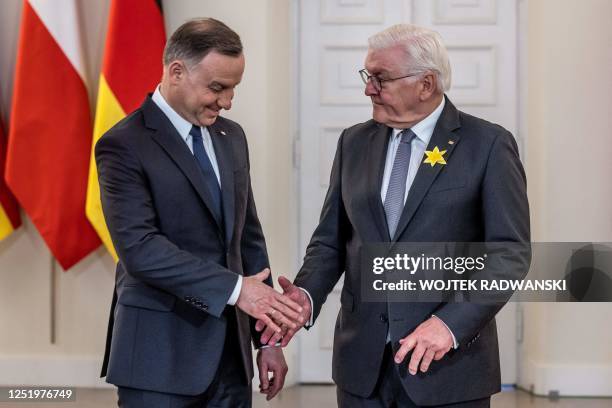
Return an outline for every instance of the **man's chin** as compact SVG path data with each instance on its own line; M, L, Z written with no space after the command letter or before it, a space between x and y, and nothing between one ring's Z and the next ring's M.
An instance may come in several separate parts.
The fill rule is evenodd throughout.
M215 122L218 116L219 115L215 115L213 116L207 116L200 119L200 126L204 127L213 125Z
M373 107L372 116L374 121L381 123L385 123L388 118L387 117L381 110L381 109L375 106Z

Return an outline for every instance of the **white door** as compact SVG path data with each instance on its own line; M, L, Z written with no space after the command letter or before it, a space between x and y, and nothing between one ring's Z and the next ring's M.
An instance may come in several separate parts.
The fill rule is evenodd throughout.
M338 138L342 129L371 118L371 102L363 93L364 87L357 73L363 66L369 36L393 24L406 22L430 27L440 32L448 48L453 71L453 84L448 96L459 109L502 125L516 135L518 130L517 64L517 0L301 0L297 9L296 20L299 28L297 76L299 108L298 133L300 153L299 186L299 253L303 255L316 224L327 188L330 171ZM300 333L300 382L331 382L331 363L334 325L339 305L340 282L328 299L315 326L309 331ZM515 305L510 304L498 317L501 350L503 383L512 384L516 382L516 342Z

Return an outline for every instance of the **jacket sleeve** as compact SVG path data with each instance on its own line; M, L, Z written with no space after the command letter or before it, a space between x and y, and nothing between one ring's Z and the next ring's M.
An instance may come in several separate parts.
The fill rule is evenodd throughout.
M530 229L529 208L526 190L526 177L519 157L518 148L512 135L504 130L493 142L488 159L481 189L481 201L485 243L491 243L492 248L503 248L503 251L492 251L487 260L487 279L523 279L528 271L531 259L530 242ZM506 297L494 296L495 301L487 301L486 297L477 302L446 303L434 313L447 325L455 336L460 347L475 338L483 327L490 322L507 301L512 293L508 293Z
M318 226L314 232L307 248L303 264L294 282L295 285L306 290L313 301L311 321L314 322L318 316L325 301L344 271L345 267L346 245L346 235L351 228L346 215L342 197L342 155L344 135L344 131L339 139L331 173L329 187L324 202Z
M243 232L240 242L241 250L242 264L244 276L251 276L270 266L264 234L257 213L252 187L250 175L250 163L248 145L244 131L240 129L245 149L247 163L248 181L247 185L248 191L245 221ZM260 339L261 333L255 329L256 320L249 315L249 320L251 336L254 347L258 350L262 345ZM265 283L273 288L272 274L271 273Z
M158 227L157 217L149 187L149 182L137 155L128 145L125 138L107 134L96 144L95 153L104 215L114 245L120 260L128 274L151 286L169 293L216 317L220 316L237 282L238 276L219 264L205 260L179 248L162 234Z
M270 266L264 234L258 217L251 183L250 170L250 161L247 141L243 131L242 133L246 152L248 177L248 192L245 223L241 240L241 252L244 275L249 276L253 275ZM266 283L273 287L271 274Z

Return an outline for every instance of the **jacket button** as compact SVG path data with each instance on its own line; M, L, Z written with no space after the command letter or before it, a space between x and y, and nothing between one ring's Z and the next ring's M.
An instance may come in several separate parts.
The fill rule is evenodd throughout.
M386 314L382 313L381 312L380 317L381 322L386 323L388 322L388 318Z

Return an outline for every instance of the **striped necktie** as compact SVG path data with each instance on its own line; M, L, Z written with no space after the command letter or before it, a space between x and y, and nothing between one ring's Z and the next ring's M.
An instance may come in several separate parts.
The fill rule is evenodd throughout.
M406 188L406 181L409 167L411 152L411 143L416 135L409 129L405 129L401 134L401 139L397 150L395 156L384 203L384 207L390 238L393 239L404 205L404 200Z

